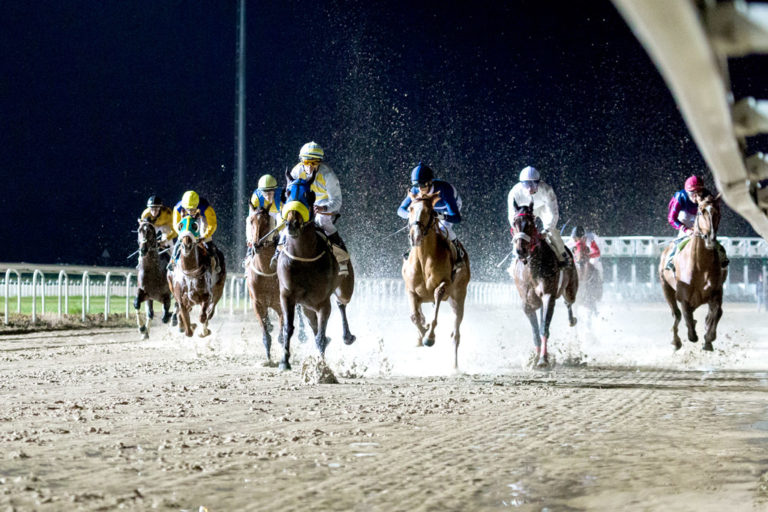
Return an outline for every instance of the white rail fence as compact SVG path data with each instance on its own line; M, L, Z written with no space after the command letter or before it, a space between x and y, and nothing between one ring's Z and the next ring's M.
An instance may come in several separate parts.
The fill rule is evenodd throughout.
M127 318L134 312L133 301L136 294L136 270L132 268L85 267L15 263L0 263L0 295L4 300L4 323L8 325L10 312L21 313L23 297L32 297L32 321L36 323L39 314L54 315L60 318L75 311L84 322L94 308L92 302L105 303L100 312L107 320L116 298L122 303L117 313L124 313ZM665 237L634 236L630 237L608 237L600 239L604 275L606 300L662 300L656 269L661 251L673 238ZM746 301L755 299L755 281L758 274L762 274L764 283L768 277L768 243L760 238L743 238L719 237L732 261L725 290L727 300ZM357 278L354 299L380 305L404 304L406 295L402 279L375 279ZM511 279L505 278L500 282L471 282L468 291L468 304L519 304L519 297ZM250 303L243 274L229 274L219 310L233 314L250 311Z

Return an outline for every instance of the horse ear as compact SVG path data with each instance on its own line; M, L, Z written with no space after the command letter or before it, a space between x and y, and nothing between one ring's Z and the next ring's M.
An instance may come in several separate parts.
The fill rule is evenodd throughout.
M513 208L515 212L515 213L519 213L521 209L521 207L517 204L516 200L513 199Z

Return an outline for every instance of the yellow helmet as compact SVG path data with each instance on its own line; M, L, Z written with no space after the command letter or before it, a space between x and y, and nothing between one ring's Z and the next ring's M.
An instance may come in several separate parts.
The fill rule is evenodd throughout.
M305 144L302 147L299 154L299 158L302 160L313 160L322 161L324 158L324 152L323 148L316 143L312 141Z
M198 207L200 201L199 196L195 191L189 191L185 192L182 198L181 204L184 209L194 209Z
M269 191L277 189L277 180L271 175L267 174L262 176L261 176L258 182L258 189L264 191Z

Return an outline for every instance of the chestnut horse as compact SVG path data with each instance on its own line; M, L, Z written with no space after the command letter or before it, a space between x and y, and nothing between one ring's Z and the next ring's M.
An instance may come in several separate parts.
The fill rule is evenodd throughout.
M167 265L170 258L167 253L161 254L158 245L157 233L152 223L145 220L140 220L138 231L139 257L137 268L137 292L134 303L138 328L144 339L148 339L151 321L154 316L153 301L163 302L163 315L162 322L167 324L170 319L171 293L167 284ZM143 325L141 321L140 312L142 302L146 302L146 317Z
M196 325L191 322L190 317L191 308L195 305L201 305L200 322L204 328L199 336L204 337L209 335L208 323L214 314L217 303L222 298L226 277L225 262L223 254L219 251L216 256L219 262L220 272L214 274L211 264L211 257L198 241L199 235L197 223L192 217L184 217L180 223L181 227L179 231L179 257L172 271L168 273L168 283L176 301L176 313L181 317L180 328L189 337L193 336Z
M706 317L706 330L703 350L713 351L712 343L716 338L716 328L722 314L723 284L727 276L727 269L722 268L716 244L716 234L720 219L720 211L717 202L719 198L709 195L700 200L691 238L673 258L674 271L665 267L673 245L668 246L662 253L659 268L659 275L664 295L672 311L674 318L673 329L673 345L677 351L682 345L677 329L681 319L681 308L688 330L688 339L692 342L698 341L693 314L694 310L704 303L708 304L709 311Z
M577 297L577 301L579 305L587 309L589 316L596 316L597 312L597 303L602 299L603 291L603 280L599 270L590 260L589 249L584 241L579 241L573 249L574 261L577 269L579 286Z
M438 314L441 302L447 300L454 311L455 319L452 335L454 346L454 369L458 369L458 350L460 342L460 328L464 313L464 304L471 275L468 255L465 250L464 264L452 276L454 264L449 242L439 231L439 225L434 206L440 199L439 194L424 194L417 196L410 192L411 202L408 219L410 248L409 256L403 263L401 271L409 301L411 313L411 320L417 328L419 334L417 346L434 346ZM435 304L432 321L427 325L420 306L426 302Z
M286 234L283 247L279 255L277 269L283 318L283 341L284 355L279 367L284 370L290 369L290 343L294 330L295 308L300 305L315 335L316 346L323 357L329 340L326 336L326 329L331 310L330 298L335 292L342 319L344 344L350 345L357 339L350 332L346 314L346 306L350 301L354 288L354 272L350 261L348 276L339 276L339 267L325 236L317 230L313 218L314 194L310 188L315 178L314 174L309 180L291 180L290 174L286 173L288 178L287 199L283 207L283 217L286 224Z
M253 246L253 255L248 261L246 269L246 283L253 307L262 329L263 339L268 364L271 364L271 324L268 317L268 308L272 309L277 315L279 320L279 332L282 336L283 316L280 301L279 285L277 277L277 272L270 269L270 262L275 252L279 236L276 231L265 240L260 240L267 235L273 227L272 219L267 209L259 208L248 217L248 227L247 232L249 245Z
M556 255L537 230L533 210L533 204L517 208L513 224L513 242L517 257L514 272L514 280L523 304L523 309L532 327L534 344L538 359L537 366L544 367L549 364L548 347L549 330L557 298L563 296L567 307L570 326L575 326L577 321L573 314L572 307L576 299L579 286L579 280L576 268L572 267L559 269ZM536 311L540 311L540 319L537 319Z

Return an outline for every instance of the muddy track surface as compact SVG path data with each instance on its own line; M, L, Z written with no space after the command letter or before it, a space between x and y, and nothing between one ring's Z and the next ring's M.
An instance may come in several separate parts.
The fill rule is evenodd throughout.
M465 330L460 358L470 370L490 359L503 361L504 371L452 373L441 366L451 359L450 341L443 337L433 349L414 348L408 329L388 331L376 323L390 321L390 315L376 317L362 310L356 320L360 337L354 349L332 344L327 360L341 384L307 384L302 364L314 366L311 343L295 345L294 370L285 373L266 365L257 325L247 317L219 317L212 338L187 340L159 326L145 343L131 329L0 336L0 510L199 510L202 505L210 511L251 510L637 510L768 510L768 373L726 355L702 360L695 344L688 354L672 355L665 339L654 344L670 363L668 368L626 363L647 351L607 358L605 346L589 345L609 334L626 338L610 317L600 329L576 335L576 354L558 353L559 363L547 371L531 370L525 364L528 336L512 339L507 326L495 331L489 320L509 317L507 313L487 311L478 335ZM762 331L746 331L733 312L731 351L738 345L743 353L762 354ZM653 307L635 314L666 320L666 311Z

